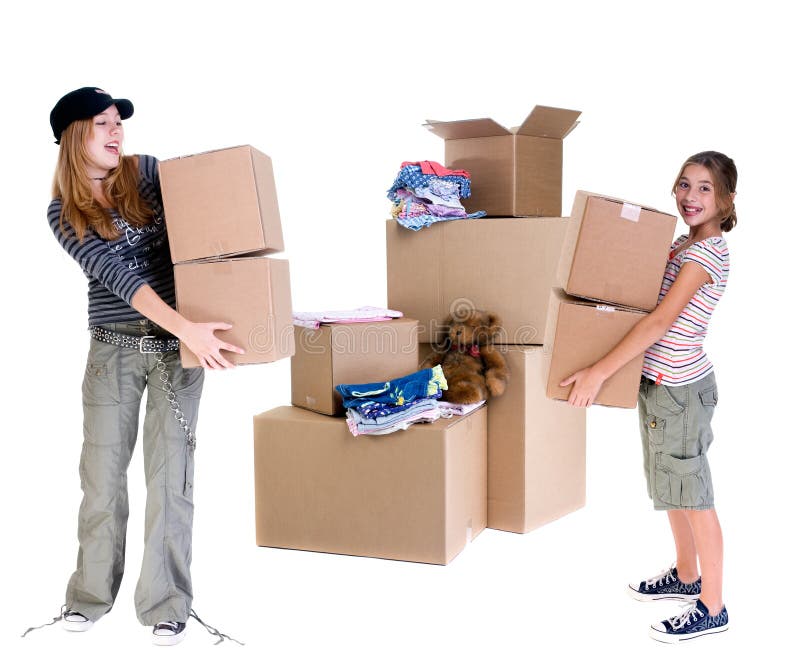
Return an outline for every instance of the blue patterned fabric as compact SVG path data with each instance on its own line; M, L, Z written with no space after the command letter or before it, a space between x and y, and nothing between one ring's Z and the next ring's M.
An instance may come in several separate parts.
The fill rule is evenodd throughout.
M461 175L448 175L424 174L419 165L406 165L401 168L394 182L387 192L387 196L393 203L393 214L401 225L413 231L417 231L438 222L470 218L479 218L486 215L485 211L467 213L460 202L460 198L469 198L471 194L470 179Z
M391 405L401 406L409 402L430 396L448 388L441 366L438 365L432 368L425 368L409 375L384 382L378 382L362 384L341 384L336 386L336 390L342 395L344 407L349 408L370 402Z
M435 394L416 400L410 402L406 402L402 405L390 405L379 402L367 401L351 408L360 414L363 418L372 419L389 416L398 413L402 412L417 406L422 402L433 402L434 406L436 401L442 396L442 391L438 389Z
M457 187L458 195L462 198L469 198L471 194L470 185L470 179L460 175L437 176L433 174L423 174L419 165L408 165L401 168L394 182L387 192L387 197L391 200L395 199L394 194L396 190L403 188L429 188L433 191L434 188L444 188L443 182L454 183ZM452 193L448 189L448 194Z
M408 229L414 231L418 231L425 227L429 227L433 224L439 222L455 220L472 219L483 217L487 214L483 210L475 213L467 214L464 216L437 217L432 215L425 215L403 218L398 218L397 222Z

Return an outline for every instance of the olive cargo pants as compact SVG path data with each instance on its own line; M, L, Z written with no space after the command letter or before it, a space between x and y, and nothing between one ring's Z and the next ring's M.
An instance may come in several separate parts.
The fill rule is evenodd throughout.
M80 473L83 496L79 511L77 568L69 580L66 595L67 608L79 612L94 622L111 609L119 589L124 569L126 529L128 514L127 471L136 442L141 399L147 389L143 436L144 468L147 492L145 519L145 545L141 570L135 593L137 619L144 625L153 625L161 621L187 621L191 609L192 593L190 570L192 541L194 456L167 399L155 356L92 339L83 383L84 439L80 463ZM177 352L167 352L162 356L177 400L191 428L195 430L203 379L203 369L182 369ZM170 335L147 320L103 325L107 329L130 335Z

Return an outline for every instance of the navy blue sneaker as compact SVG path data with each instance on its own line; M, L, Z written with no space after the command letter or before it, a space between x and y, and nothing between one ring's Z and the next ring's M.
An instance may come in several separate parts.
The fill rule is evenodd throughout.
M715 616L711 616L708 609L702 601L698 599L695 603L689 606L678 616L651 625L650 636L655 640L668 643L675 643L692 639L705 635L723 632L728 629L728 614L725 607Z
M166 646L176 645L185 639L187 631L185 622L169 621L165 621L155 625L153 629L153 636L152 640L155 645Z
M677 569L674 565L667 570L656 576L638 583L629 583L627 591L631 597L639 601L675 600L687 602L694 602L699 598L701 591L701 577L689 584L679 581Z

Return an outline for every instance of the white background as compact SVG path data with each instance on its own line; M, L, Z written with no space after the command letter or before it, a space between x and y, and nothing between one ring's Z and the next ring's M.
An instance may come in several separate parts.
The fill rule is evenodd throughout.
M80 385L87 346L85 278L55 242L45 219L56 152L47 118L62 93L91 84L133 101L137 112L126 124L126 152L169 157L247 142L273 158L296 310L385 305L385 194L402 160L443 159L443 143L420 126L424 120L492 117L505 126L518 125L536 103L582 110L581 124L564 142L564 211L579 187L675 211L669 188L682 160L701 149L724 150L739 164L738 227L729 235L732 263L729 288L713 320L707 349L715 364L721 393L711 457L726 546L725 598L731 615L730 633L697 642L713 648L769 647L792 634L797 586L797 456L794 247L797 230L797 37L780 3L682 2L351 2L75 2L27 2L4 15L2 39L2 202L6 236L2 257L4 385L2 636L3 647L132 647L149 643L149 631L135 620L132 595L141 555L144 495L140 446L130 469L129 567L115 609L86 635L69 635L51 626L18 642L20 632L57 614L75 558L81 436ZM651 575L674 558L665 515L652 512L644 494L635 411L592 408L588 414L587 507L525 536L486 530L448 567L260 548L254 542L251 416L289 401L289 360L276 363L208 374L198 433L194 565L195 606L201 617L254 647L288 648L581 647L649 648L648 624L676 611L675 604L636 604L622 593L627 580ZM209 648L214 640L194 622L184 647Z

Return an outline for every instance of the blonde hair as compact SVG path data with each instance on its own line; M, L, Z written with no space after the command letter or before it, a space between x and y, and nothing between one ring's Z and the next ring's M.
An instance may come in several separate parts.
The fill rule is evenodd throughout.
M62 133L52 192L53 198L61 200L62 206L60 218L61 231L65 231L64 222L69 223L81 242L89 229L105 240L114 240L121 235L114 224L109 208L114 208L132 227L143 227L152 220L153 210L140 195L138 190L139 174L137 157L131 156L121 156L119 165L108 173L102 184L104 194L109 202L108 207L99 203L92 193L91 182L87 169L91 163L85 143L93 130L93 118L72 122Z

